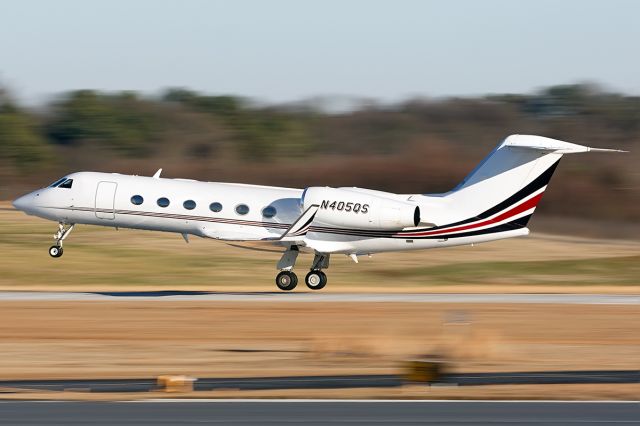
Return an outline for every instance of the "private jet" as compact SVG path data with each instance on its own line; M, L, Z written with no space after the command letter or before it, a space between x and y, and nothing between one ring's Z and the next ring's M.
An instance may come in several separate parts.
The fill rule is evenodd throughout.
M499 144L457 187L444 194L399 194L355 187L310 187L303 189L161 178L161 169L151 177L95 172L77 172L58 179L46 188L36 190L15 200L13 206L27 214L58 222L58 229L54 236L55 244L49 248L49 255L58 259L63 253L63 243L76 224L81 224L180 233L188 243L190 234L251 248L275 249L282 252L277 268L276 284L280 290L289 291L297 287L298 279L293 270L300 251L315 255L304 281L308 289L321 290L327 282L326 272L332 254L345 254L357 263L360 256L383 252L426 249L474 244L528 235L527 225L563 154L599 151L623 152L619 150L593 148L539 136L527 135L511 135Z

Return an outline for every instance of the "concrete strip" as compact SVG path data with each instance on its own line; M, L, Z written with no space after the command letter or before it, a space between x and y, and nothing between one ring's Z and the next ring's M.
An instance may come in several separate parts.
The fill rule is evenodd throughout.
M162 403L154 402L129 403L125 402L60 402L56 403L24 402L2 402L2 422L6 424L20 424L39 425L43 424L124 425L171 424L232 424L236 425L301 424L308 426L329 424L335 425L372 424L381 425L416 424L533 424L556 425L579 424L638 424L640 406L636 403L600 403L496 402L458 401L422 403L379 401L362 402L346 401L264 401L219 402L215 403L198 401Z
M237 302L369 302L420 303L511 303L534 304L640 305L640 295L600 294L460 294L440 294L354 293L337 293L295 292L291 293L273 292L215 292L193 291L153 291L79 292L18 292L6 291L0 293L0 301L188 301Z

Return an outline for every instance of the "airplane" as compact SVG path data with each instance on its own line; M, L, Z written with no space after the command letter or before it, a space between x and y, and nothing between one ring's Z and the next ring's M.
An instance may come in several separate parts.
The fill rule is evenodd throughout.
M398 194L354 187L309 187L304 189L160 178L162 168L151 177L94 172L76 172L59 179L47 187L36 190L15 200L12 205L25 213L58 222L58 230L54 236L55 244L49 248L50 257L59 258L63 253L63 242L77 224L139 229L179 233L188 243L190 235L218 240L241 247L281 251L282 255L277 264L276 286L287 292L297 287L298 277L293 271L299 252L313 253L314 257L304 282L310 290L321 290L327 283L326 270L332 254L345 254L357 263L360 256L383 252L459 246L529 235L527 225L563 154L590 152L625 152L620 150L593 148L535 135L511 135L505 139L455 188L443 194Z

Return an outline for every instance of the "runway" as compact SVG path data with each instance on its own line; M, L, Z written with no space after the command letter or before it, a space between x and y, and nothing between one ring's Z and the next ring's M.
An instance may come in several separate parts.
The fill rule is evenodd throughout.
M507 294L500 293L486 294L474 294L470 293L460 294L451 293L443 294L407 293L340 293L318 292L227 292L185 291L178 290L174 291L123 291L101 292L33 292L8 291L0 292L0 301L181 301L244 302L383 302L406 303L510 303L533 304L569 304L592 305L640 305L640 295L580 294Z
M267 400L259 401L253 400L183 401L148 402L0 402L0 424L15 425L68 424L97 425L138 425L159 424L174 425L207 424L260 425L303 424L307 426L324 425L475 425L481 424L554 425L583 424L595 425L616 424L640 424L640 407L637 402L480 402L458 401L409 401Z
M375 388L399 387L406 383L402 376L390 374L370 375L299 376L267 377L209 378L198 378L194 385L194 391L208 391L224 389L251 390L316 389ZM609 384L640 383L640 370L588 370L581 371L498 372L476 373L454 373L446 374L439 378L436 385L456 386L507 385L540 384ZM152 378L133 378L129 379L34 380L0 381L0 391L7 393L20 389L54 391L75 390L89 392L146 392L157 390L156 380Z

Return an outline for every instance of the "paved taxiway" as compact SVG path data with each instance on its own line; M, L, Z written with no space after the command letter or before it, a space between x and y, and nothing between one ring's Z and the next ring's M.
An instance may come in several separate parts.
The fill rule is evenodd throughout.
M198 378L194 385L195 391L208 391L222 389L255 390L306 389L378 388L401 387L406 381L399 375L373 375L307 376L217 378ZM452 373L444 375L439 381L437 385L464 386L532 384L606 384L640 383L640 370L588 370L582 371L495 372L481 373ZM156 379L151 378L126 379L26 380L0 381L0 389L7 393L14 389L44 390L49 391L81 390L89 392L148 392L157 389Z
M307 292L303 291L287 293L283 292L217 292L195 291L123 291L101 292L34 292L5 291L0 293L0 301L157 301L205 301L256 302L264 301L279 302L385 302L408 303L508 303L543 304L588 304L633 305L640 304L640 295L578 294L468 294L380 293L347 293Z
M594 425L617 424L640 424L640 405L636 402L505 402L429 401L348 401L323 400L317 401L266 400L174 401L160 402L0 402L0 424L22 425L59 424L106 425L136 425L159 424L174 425L207 424L260 425L302 424L306 426L323 425L418 425L422 424L443 425L511 424L526 425L552 425L585 424Z

